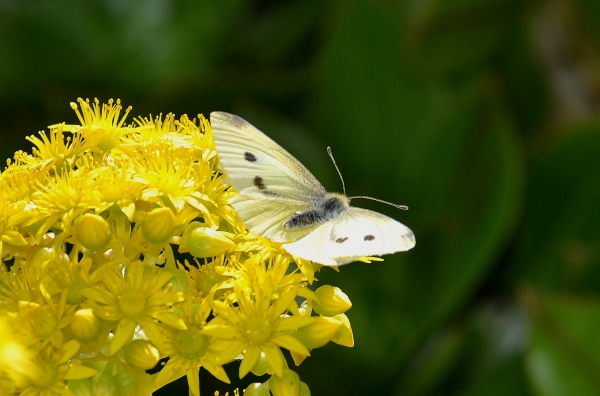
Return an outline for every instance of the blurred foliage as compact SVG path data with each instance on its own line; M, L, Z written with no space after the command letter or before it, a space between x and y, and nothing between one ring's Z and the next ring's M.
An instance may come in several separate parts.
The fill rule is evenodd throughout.
M332 191L340 184L323 148L331 144L351 195L361 193L411 206L407 213L369 202L359 203L397 218L413 229L419 242L412 252L387 257L382 264L342 266L339 274L327 269L318 274L323 283L333 278L355 303L349 314L357 343L353 350L331 345L318 352L296 369L315 395L589 395L600 395L600 65L600 3L596 0L469 0L343 1L297 0L284 2L239 0L217 1L110 0L81 2L0 0L0 108L3 158L10 158L16 149L29 149L23 137L59 121L76 122L68 103L80 97L119 98L137 114L167 112L197 114L223 109L243 116L296 155ZM204 393L234 389L214 382L201 371ZM246 378L233 386L245 387L252 379Z

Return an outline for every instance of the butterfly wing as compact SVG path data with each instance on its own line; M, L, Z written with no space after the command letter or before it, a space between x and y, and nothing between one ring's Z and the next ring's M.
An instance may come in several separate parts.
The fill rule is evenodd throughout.
M378 256L408 250L415 246L416 241L413 232L407 227L394 219L373 211L348 206L348 209L335 218L319 226L309 234L294 242L282 245L290 254L326 265L340 265L352 262L361 257L368 256Z
M262 197L239 194L232 198L230 202L242 219L248 229L257 234L277 242L283 242L292 241L302 237L310 232L314 229L309 227L295 230L284 229L283 225L291 216L297 212L306 210L309 206L305 202L268 197Z
M303 165L284 149L260 131L240 117L223 112L213 112L210 116L212 129L221 167L239 194L231 200L231 203L249 229L258 234L275 241L286 241L293 240L308 233L311 229L291 232L283 228L284 221L297 212L309 209L316 200L326 194L326 190L318 181Z

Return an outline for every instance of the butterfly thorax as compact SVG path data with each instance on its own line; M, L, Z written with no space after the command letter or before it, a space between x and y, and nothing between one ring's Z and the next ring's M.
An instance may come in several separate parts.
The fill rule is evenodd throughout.
M329 193L324 196L314 200L310 209L296 213L289 218L284 224L284 228L288 230L293 230L312 227L330 220L336 217L347 209L349 204L349 201L347 197L343 195L334 193Z

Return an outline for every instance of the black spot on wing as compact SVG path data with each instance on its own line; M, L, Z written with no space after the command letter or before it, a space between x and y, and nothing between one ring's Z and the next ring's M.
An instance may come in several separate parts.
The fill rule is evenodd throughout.
M375 239L375 236L373 235L367 235L364 237L364 241L371 241Z
M265 185L263 180L260 176L256 176L254 179L254 185L260 190L266 190L267 187Z
M339 244L346 242L344 241L348 240L348 237L343 237L345 238L338 238L334 241L337 243L341 243Z
M246 161L251 162L256 162L257 160L256 156L253 154L249 152L245 152L244 157Z

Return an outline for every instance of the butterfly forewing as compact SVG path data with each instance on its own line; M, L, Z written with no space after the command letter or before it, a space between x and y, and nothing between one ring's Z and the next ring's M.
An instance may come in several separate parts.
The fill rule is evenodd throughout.
M286 151L256 128L239 117L223 112L212 112L211 117L211 125L220 163L230 182L240 194L232 199L231 203L249 229L258 234L275 241L291 241L306 235L311 229L292 231L284 229L285 221L296 213L309 209L313 201L326 194L326 190L307 169Z
M309 202L326 194L326 190L310 172L291 155L263 133L241 118L224 112L212 112L211 121L215 144L219 155L219 160L231 183L241 195L276 197L305 202Z

